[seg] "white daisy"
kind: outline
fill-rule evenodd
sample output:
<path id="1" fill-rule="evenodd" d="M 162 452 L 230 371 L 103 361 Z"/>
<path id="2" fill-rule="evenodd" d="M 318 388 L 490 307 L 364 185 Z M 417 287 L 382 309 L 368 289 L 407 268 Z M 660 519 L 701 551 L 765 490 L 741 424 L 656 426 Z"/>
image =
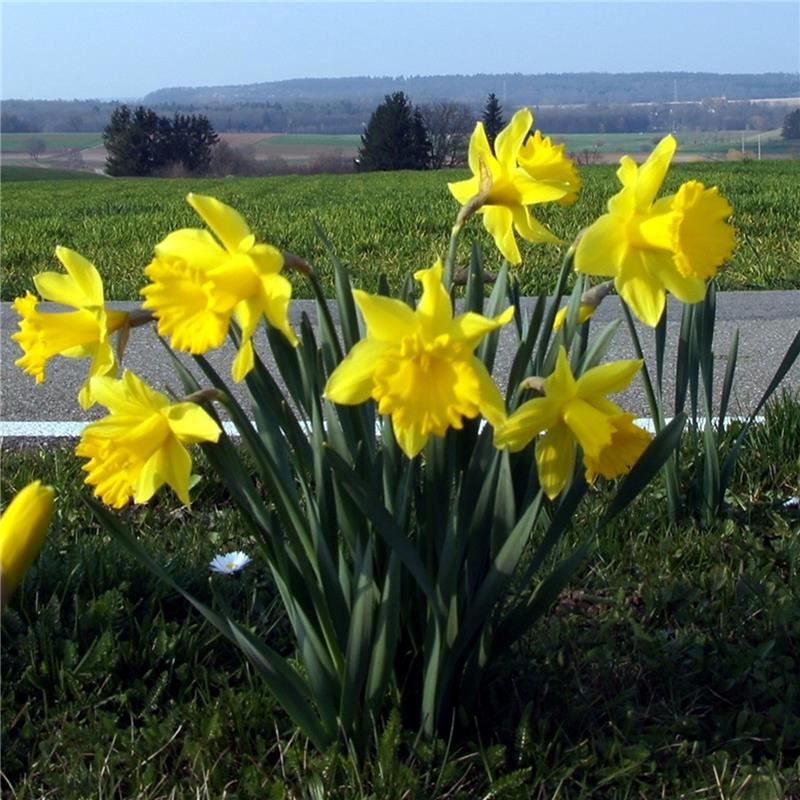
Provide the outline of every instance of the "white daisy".
<path id="1" fill-rule="evenodd" d="M 209 563 L 210 571 L 220 574 L 234 574 L 246 567 L 252 560 L 248 555 L 240 551 L 235 551 L 224 554 L 216 555 Z"/>

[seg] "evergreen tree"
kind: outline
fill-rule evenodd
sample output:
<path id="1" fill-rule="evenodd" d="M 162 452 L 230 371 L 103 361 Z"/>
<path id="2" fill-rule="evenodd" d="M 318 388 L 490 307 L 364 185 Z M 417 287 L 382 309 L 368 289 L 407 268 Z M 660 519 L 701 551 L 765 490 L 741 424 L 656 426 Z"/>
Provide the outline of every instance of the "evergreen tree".
<path id="1" fill-rule="evenodd" d="M 165 150 L 163 140 L 165 133 L 163 122 L 154 111 L 139 106 L 132 112 L 125 104 L 113 111 L 109 122 L 103 132 L 103 141 L 107 151 L 106 170 L 109 175 L 118 176 L 147 176 L 164 164 Z"/>
<path id="2" fill-rule="evenodd" d="M 112 176 L 147 176 L 171 164 L 181 164 L 186 171 L 203 174 L 208 169 L 218 137 L 207 118 L 202 115 L 175 115 L 174 120 L 159 116 L 152 110 L 139 105 L 133 112 L 124 104 L 113 111 L 110 120 L 103 133 L 103 140 L 107 151 L 106 170 Z"/>
<path id="3" fill-rule="evenodd" d="M 791 140 L 800 139 L 800 109 L 796 109 L 785 117 L 781 135 L 783 139 Z"/>
<path id="4" fill-rule="evenodd" d="M 419 169 L 427 168 L 430 160 L 430 144 L 421 114 L 414 110 L 404 93 L 400 91 L 386 96 L 384 102 L 378 106 L 372 114 L 365 130 L 361 137 L 362 145 L 359 150 L 358 168 L 365 171 L 384 170 Z"/>
<path id="5" fill-rule="evenodd" d="M 494 142 L 496 137 L 504 126 L 503 113 L 502 108 L 495 94 L 490 92 L 482 116 L 483 125 L 485 130 L 490 147 L 494 150 Z"/>

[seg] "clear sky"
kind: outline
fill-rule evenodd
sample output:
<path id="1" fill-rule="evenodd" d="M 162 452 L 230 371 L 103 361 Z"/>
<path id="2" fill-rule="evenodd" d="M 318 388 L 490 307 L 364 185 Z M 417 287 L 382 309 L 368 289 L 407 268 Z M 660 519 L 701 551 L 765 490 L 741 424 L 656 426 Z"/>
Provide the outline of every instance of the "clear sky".
<path id="1" fill-rule="evenodd" d="M 161 87 L 226 85 L 305 77 L 604 71 L 619 72 L 675 70 L 744 73 L 800 71 L 800 1 L 784 2 L 555 2 L 324 3 L 204 2 L 72 3 L 2 2 L 2 98 L 72 98 L 135 99 Z"/>

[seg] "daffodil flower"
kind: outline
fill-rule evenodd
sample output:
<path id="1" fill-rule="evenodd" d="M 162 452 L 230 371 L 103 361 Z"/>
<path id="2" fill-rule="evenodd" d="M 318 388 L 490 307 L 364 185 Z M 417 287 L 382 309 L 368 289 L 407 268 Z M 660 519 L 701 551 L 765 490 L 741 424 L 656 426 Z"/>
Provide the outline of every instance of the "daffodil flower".
<path id="1" fill-rule="evenodd" d="M 146 299 L 142 307 L 152 310 L 158 321 L 158 334 L 170 337 L 173 348 L 199 355 L 222 345 L 232 318 L 240 325 L 242 334 L 241 345 L 232 365 L 232 375 L 235 381 L 240 382 L 254 366 L 254 354 L 251 337 L 263 316 L 295 346 L 297 339 L 288 322 L 288 308 L 291 296 L 291 283 L 280 273 L 284 263 L 282 253 L 273 246 L 258 242 L 243 218 L 233 209 L 213 197 L 189 194 L 186 200 L 214 233 L 201 229 L 180 229 L 168 235 L 155 249 L 155 257 L 144 270 L 151 282 L 141 292 Z"/>
<path id="2" fill-rule="evenodd" d="M 439 260 L 433 267 L 415 272 L 415 278 L 423 284 L 423 294 L 415 311 L 399 300 L 354 291 L 354 297 L 367 326 L 367 337 L 356 344 L 328 380 L 323 394 L 330 400 L 344 405 L 359 404 L 371 398 L 377 401 L 379 414 L 391 415 L 394 433 L 401 448 L 410 459 L 420 452 L 431 434 L 442 437 L 450 427 L 461 429 L 463 418 L 474 418 L 481 414 L 494 426 L 505 418 L 504 401 L 484 365 L 473 353 L 484 335 L 510 321 L 513 315 L 513 307 L 492 319 L 470 312 L 453 318 L 450 298 L 442 283 L 443 266 Z"/>
<path id="3" fill-rule="evenodd" d="M 170 485 L 184 504 L 189 505 L 189 488 L 192 459 L 185 445 L 201 442 L 216 442 L 221 432 L 219 426 L 205 410 L 193 402 L 171 403 L 166 396 L 154 390 L 132 372 L 125 371 L 121 380 L 100 377 L 92 378 L 92 391 L 97 400 L 111 411 L 108 416 L 86 426 L 76 449 L 76 455 L 90 459 L 82 468 L 88 473 L 84 483 L 95 487 L 95 493 L 104 503 L 115 508 L 122 508 L 132 499 L 137 503 L 146 503 L 163 484 Z"/>
<path id="4" fill-rule="evenodd" d="M 38 309 L 39 299 L 29 292 L 13 301 L 13 308 L 20 315 L 19 330 L 10 337 L 23 349 L 23 355 L 14 364 L 36 379 L 37 384 L 44 381 L 47 361 L 56 355 L 72 358 L 91 358 L 88 376 L 77 397 L 84 410 L 94 402 L 90 395 L 89 382 L 92 376 L 106 375 L 115 371 L 115 359 L 109 336 L 124 325 L 128 317 L 128 313 L 110 310 L 105 307 L 102 280 L 96 268 L 80 254 L 67 248 L 58 246 L 55 254 L 68 273 L 41 272 L 34 277 L 35 287 L 43 299 L 71 307 L 77 310 L 66 312 L 42 312 Z"/>
<path id="5" fill-rule="evenodd" d="M 642 454 L 651 438 L 647 432 L 633 424 L 634 417 L 606 398 L 607 394 L 624 390 L 629 385 L 642 363 L 638 360 L 617 361 L 590 369 L 576 380 L 570 368 L 566 352 L 562 345 L 559 351 L 555 371 L 542 383 L 544 395 L 525 402 L 495 430 L 494 444 L 498 447 L 509 447 L 513 452 L 522 449 L 541 433 L 546 432 L 536 443 L 536 459 L 540 484 L 549 498 L 555 498 L 568 483 L 574 470 L 576 455 L 576 443 L 582 446 L 586 480 L 592 483 L 598 474 L 610 479 L 626 473 Z"/>
<path id="6" fill-rule="evenodd" d="M 627 155 L 621 159 L 617 175 L 624 188 L 609 200 L 607 213 L 594 222 L 580 237 L 575 254 L 575 268 L 582 273 L 613 277 L 616 289 L 640 320 L 651 327 L 657 324 L 664 310 L 667 290 L 686 303 L 700 302 L 705 296 L 706 282 L 731 255 L 734 247 L 734 229 L 727 221 L 733 209 L 715 187 L 707 188 L 699 181 L 688 181 L 681 186 L 676 194 L 656 200 L 676 149 L 676 141 L 670 134 L 660 142 L 641 168 Z"/>
<path id="7" fill-rule="evenodd" d="M 575 163 L 564 154 L 565 143 L 554 145 L 549 137 L 544 137 L 540 131 L 536 130 L 527 139 L 519 150 L 518 163 L 532 178 L 541 184 L 549 185 L 565 193 L 555 201 L 560 205 L 565 206 L 573 204 L 581 187 L 581 183 Z"/>
<path id="8" fill-rule="evenodd" d="M 491 184 L 487 196 L 478 210 L 483 216 L 484 224 L 502 255 L 512 264 L 519 264 L 522 260 L 514 235 L 514 229 L 526 240 L 534 242 L 562 243 L 559 239 L 533 217 L 528 210 L 529 205 L 562 200 L 573 193 L 573 185 L 553 177 L 561 174 L 559 169 L 546 173 L 546 178 L 540 181 L 517 162 L 521 155 L 527 155 L 532 165 L 535 161 L 534 152 L 535 144 L 525 150 L 523 146 L 530 132 L 533 120 L 531 112 L 526 108 L 516 113 L 509 124 L 497 135 L 492 153 L 482 122 L 477 123 L 469 142 L 468 162 L 474 176 L 463 181 L 448 184 L 450 191 L 463 206 L 483 190 L 481 165 L 490 176 Z"/>
<path id="9" fill-rule="evenodd" d="M 12 500 L 0 518 L 0 608 L 4 607 L 38 554 L 48 531 L 54 510 L 54 491 L 52 487 L 41 485 L 41 481 L 37 480 L 24 487 Z"/>

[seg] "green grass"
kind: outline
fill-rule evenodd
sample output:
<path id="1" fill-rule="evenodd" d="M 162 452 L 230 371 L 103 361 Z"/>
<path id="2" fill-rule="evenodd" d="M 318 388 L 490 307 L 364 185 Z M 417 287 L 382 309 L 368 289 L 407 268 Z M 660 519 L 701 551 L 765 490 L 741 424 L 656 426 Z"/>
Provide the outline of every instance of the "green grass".
<path id="1" fill-rule="evenodd" d="M 383 272 L 396 291 L 413 271 L 430 265 L 446 252 L 451 227 L 459 207 L 447 190 L 447 181 L 465 177 L 465 171 L 298 176 L 231 179 L 119 179 L 102 181 L 10 182 L 3 185 L 1 258 L 3 266 L 2 299 L 9 300 L 31 288 L 34 273 L 59 268 L 52 254 L 57 243 L 77 250 L 97 265 L 104 278 L 108 299 L 135 299 L 143 283 L 142 270 L 150 260 L 154 245 L 175 228 L 203 224 L 183 199 L 189 191 L 213 194 L 238 209 L 261 238 L 306 258 L 319 269 L 326 287 L 330 288 L 331 270 L 325 250 L 312 225 L 317 220 L 328 233 L 342 261 L 350 268 L 354 284 L 373 292 Z M 800 281 L 800 161 L 765 161 L 761 162 L 674 164 L 663 193 L 675 191 L 682 181 L 694 178 L 718 187 L 733 205 L 738 247 L 731 262 L 719 274 L 720 289 L 799 289 Z M 536 215 L 567 242 L 605 211 L 606 201 L 618 189 L 613 166 L 582 167 L 584 186 L 576 204 L 569 208 L 550 206 L 535 209 Z M 520 243 L 525 263 L 515 270 L 525 294 L 552 288 L 564 248 Z M 462 235 L 458 261 L 466 264 L 472 240 L 482 245 L 487 268 L 494 271 L 500 263 L 493 243 L 476 216 Z M 310 296 L 309 288 L 296 280 L 295 296 Z"/>
<path id="2" fill-rule="evenodd" d="M 112 546 L 81 501 L 79 461 L 64 447 L 3 447 L 2 496 L 8 497 L 35 476 L 56 485 L 57 521 L 39 558 L 2 617 L 2 794 L 19 798 L 376 798 L 662 798 L 790 799 L 800 793 L 800 515 L 782 504 L 800 486 L 800 399 L 784 396 L 767 407 L 766 424 L 754 430 L 734 474 L 729 514 L 704 531 L 688 523 L 668 528 L 658 482 L 604 534 L 596 553 L 522 645 L 507 654 L 485 688 L 478 717 L 455 728 L 451 743 L 422 744 L 400 725 L 398 715 L 378 722 L 375 746 L 363 767 L 343 755 L 314 753 L 298 738 L 264 685 L 235 652 L 175 595 Z M 148 506 L 123 512 L 148 548 L 199 598 L 213 603 L 210 580 L 235 612 L 280 652 L 291 653 L 291 641 L 271 583 L 222 490 L 201 462 L 191 513 L 165 492 Z M 257 557 L 239 578 L 209 578 L 206 564 L 214 553 L 241 547 Z M 575 521 L 576 541 L 606 498 L 595 494 Z"/>
<path id="3" fill-rule="evenodd" d="M 82 149 L 102 146 L 102 135 L 98 133 L 4 133 L 0 138 L 0 147 L 3 153 L 21 152 L 28 153 L 28 143 L 33 139 L 38 139 L 45 142 L 47 152 L 75 149 Z"/>

